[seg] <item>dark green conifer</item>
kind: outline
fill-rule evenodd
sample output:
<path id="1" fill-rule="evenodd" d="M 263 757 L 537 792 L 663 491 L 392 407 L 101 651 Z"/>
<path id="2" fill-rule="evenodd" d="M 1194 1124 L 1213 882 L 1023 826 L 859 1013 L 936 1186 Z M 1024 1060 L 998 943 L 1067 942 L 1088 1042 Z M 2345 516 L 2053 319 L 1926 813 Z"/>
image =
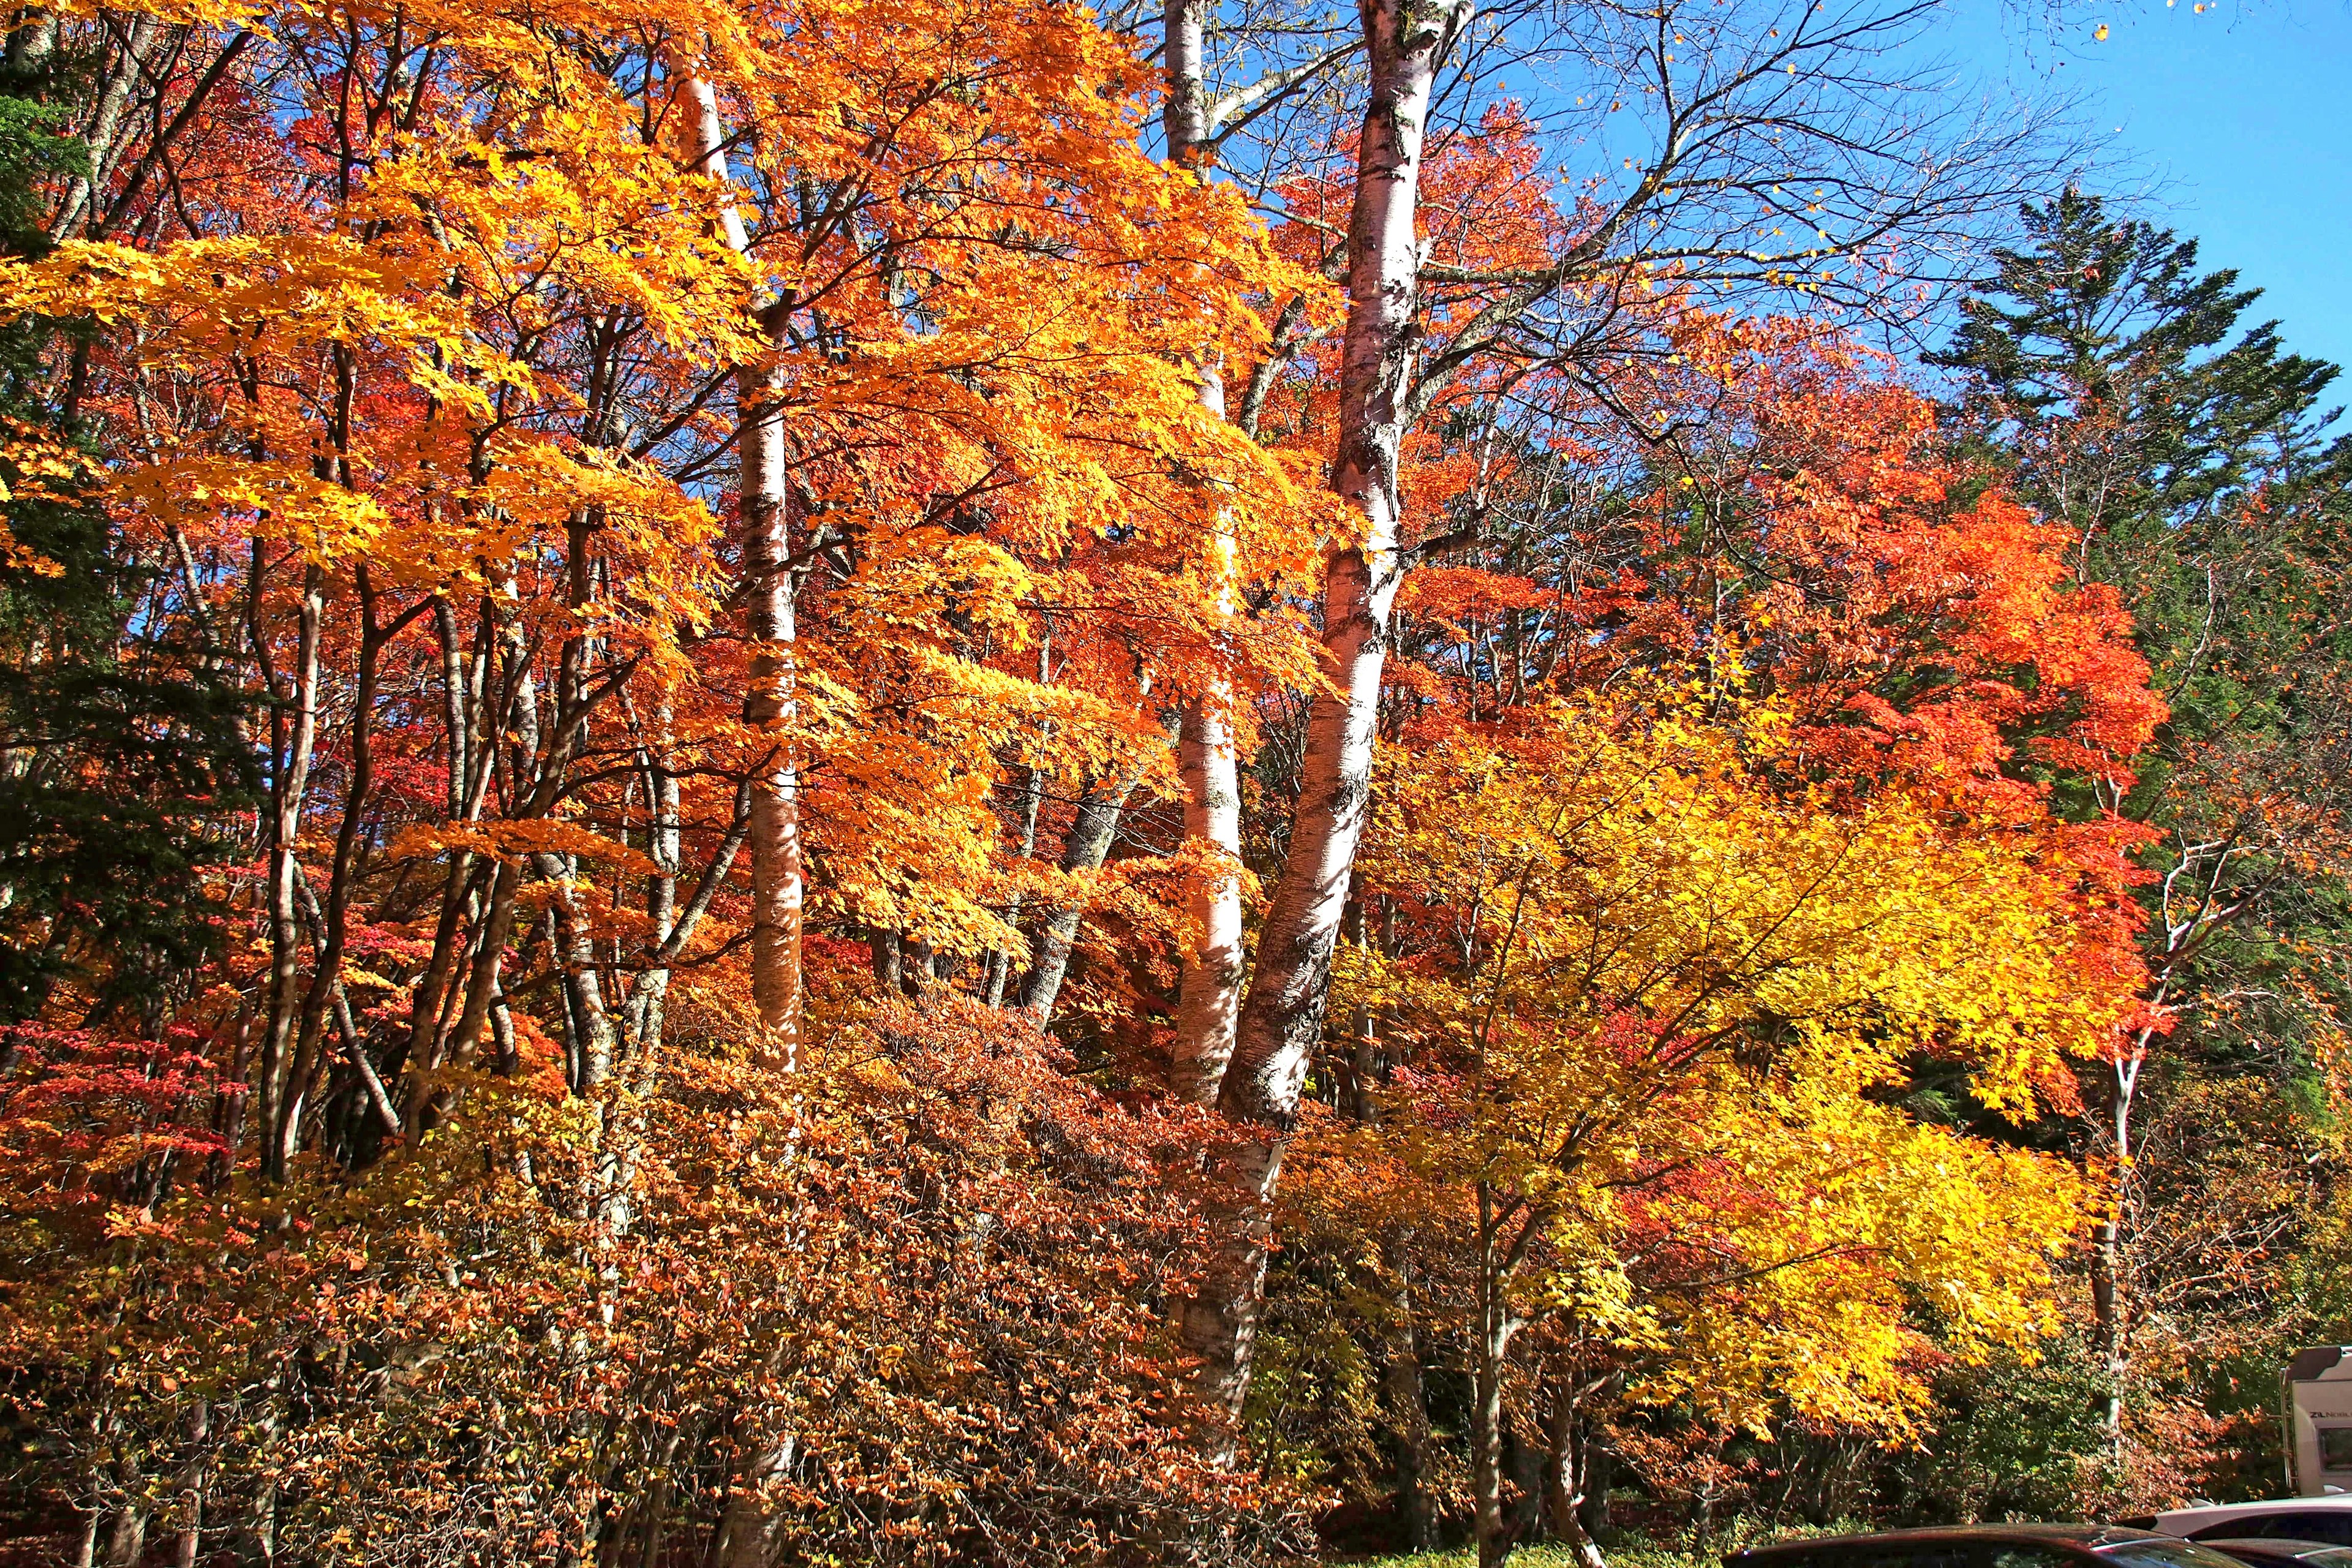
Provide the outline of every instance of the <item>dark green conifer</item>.
<path id="1" fill-rule="evenodd" d="M 99 506 L 23 498 L 22 476 L 0 461 L 10 497 L 4 517 L 21 553 L 0 563 L 0 1023 L 67 1011 L 58 1021 L 154 1028 L 221 936 L 215 906 L 203 895 L 207 868 L 232 852 L 228 837 L 254 771 L 231 673 L 193 642 L 156 563 L 138 559 Z M 42 182 L 76 167 L 81 143 L 53 133 L 47 79 L 71 63 L 53 57 L 13 60 L 0 79 L 0 250 L 12 258 L 37 254 L 48 244 L 40 224 Z M 0 419 L 74 439 L 71 419 L 52 388 L 73 347 L 62 330 L 22 322 L 0 330 Z"/>

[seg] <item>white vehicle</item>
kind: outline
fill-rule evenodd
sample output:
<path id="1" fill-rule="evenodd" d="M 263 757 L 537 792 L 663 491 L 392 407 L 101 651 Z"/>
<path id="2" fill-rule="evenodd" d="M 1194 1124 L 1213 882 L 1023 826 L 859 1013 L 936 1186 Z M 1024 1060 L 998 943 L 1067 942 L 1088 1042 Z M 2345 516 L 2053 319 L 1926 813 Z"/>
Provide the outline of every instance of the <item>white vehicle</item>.
<path id="1" fill-rule="evenodd" d="M 2336 1345 L 2305 1349 L 2293 1356 L 2285 1374 L 2289 1426 L 2290 1480 L 2297 1493 L 2310 1497 L 2352 1490 L 2352 1350 Z"/>
<path id="2" fill-rule="evenodd" d="M 2120 1523 L 2198 1541 L 2284 1540 L 2352 1548 L 2352 1347 L 2325 1346 L 2301 1350 L 2292 1358 L 2284 1375 L 2290 1486 L 2301 1496 L 2261 1502 L 2191 1506 Z"/>
<path id="3" fill-rule="evenodd" d="M 2260 1539 L 2301 1541 L 2352 1547 L 2352 1495 L 2325 1495 L 2247 1503 L 2194 1506 L 2118 1522 L 2170 1535 L 2202 1541 Z"/>

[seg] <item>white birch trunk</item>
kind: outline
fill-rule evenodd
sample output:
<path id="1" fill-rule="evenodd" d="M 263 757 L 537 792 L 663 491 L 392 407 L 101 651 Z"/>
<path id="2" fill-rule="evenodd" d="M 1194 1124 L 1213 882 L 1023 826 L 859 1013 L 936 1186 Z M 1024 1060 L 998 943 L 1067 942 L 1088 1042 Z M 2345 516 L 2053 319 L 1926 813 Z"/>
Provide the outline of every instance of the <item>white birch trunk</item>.
<path id="1" fill-rule="evenodd" d="M 1167 0 L 1163 12 L 1163 65 L 1166 92 L 1162 119 L 1169 160 L 1181 167 L 1202 168 L 1214 149 L 1210 145 L 1212 104 L 1206 80 L 1205 50 L 1208 0 Z"/>
<path id="2" fill-rule="evenodd" d="M 796 773 L 789 735 L 796 709 L 793 646 L 796 632 L 786 509 L 786 454 L 778 372 L 769 365 L 738 366 L 739 443 L 742 569 L 747 593 L 746 628 L 752 646 L 745 707 L 746 722 L 771 745 L 749 783 L 749 833 L 753 889 L 752 977 L 761 1058 L 784 1073 L 798 1068 L 802 1009 L 803 860 Z M 794 1465 L 797 1442 L 790 1433 L 751 1455 L 724 1513 L 713 1556 L 719 1568 L 764 1568 L 777 1555 L 780 1515 L 769 1489 Z M 690 83 L 696 115 L 696 171 L 719 182 L 730 179 L 716 90 L 708 79 Z M 750 254 L 750 237 L 732 202 L 723 205 L 719 218 L 727 242 L 740 254 Z"/>
<path id="3" fill-rule="evenodd" d="M 787 1073 L 798 1067 L 803 1005 L 802 943 L 804 890 L 797 772 L 790 734 L 796 718 L 795 625 L 786 497 L 786 450 L 779 371 L 749 363 L 738 369 L 740 544 L 746 595 L 746 630 L 751 645 L 745 721 L 769 746 L 751 780 L 750 842 L 753 894 L 752 984 L 763 1058 Z M 718 181 L 730 179 L 724 132 L 715 90 L 707 79 L 694 80 L 697 172 Z M 731 202 L 719 214 L 725 238 L 739 254 L 749 254 L 751 237 Z"/>
<path id="4" fill-rule="evenodd" d="M 324 594 L 323 575 L 316 565 L 306 567 L 300 600 L 290 720 L 286 753 L 274 763 L 278 769 L 268 827 L 268 910 L 271 946 L 267 1025 L 261 1051 L 259 1092 L 262 1146 L 260 1159 L 264 1179 L 274 1184 L 286 1180 L 285 1109 L 293 1089 L 289 1082 L 299 989 L 299 951 L 297 884 L 304 875 L 298 854 L 303 804 L 316 742 Z M 262 632 L 257 618 L 252 630 L 257 648 L 261 646 Z"/>
<path id="5" fill-rule="evenodd" d="M 1349 313 L 1343 347 L 1334 489 L 1361 514 L 1363 540 L 1330 556 L 1325 583 L 1322 666 L 1334 689 L 1315 698 L 1287 859 L 1271 903 L 1218 1105 L 1234 1126 L 1230 1139 L 1210 1154 L 1211 1211 L 1219 1238 L 1182 1325 L 1185 1348 L 1200 1360 L 1202 1393 L 1237 1414 L 1245 1393 L 1265 1272 L 1271 1199 L 1324 1008 L 1330 963 L 1368 803 L 1382 668 L 1402 563 L 1398 464 L 1418 338 L 1417 194 L 1428 111 L 1439 67 L 1473 10 L 1472 0 L 1365 0 L 1361 8 L 1370 77 L 1349 240 Z"/>
<path id="6" fill-rule="evenodd" d="M 1171 1083 L 1174 1095 L 1192 1103 L 1213 1107 L 1234 1047 L 1244 970 L 1244 920 L 1240 871 L 1242 818 L 1238 758 L 1233 721 L 1234 694 L 1230 679 L 1220 672 L 1186 705 L 1181 722 L 1177 763 L 1185 792 L 1186 836 L 1213 858 L 1213 867 L 1194 888 L 1188 904 L 1190 941 L 1184 950 Z M 1221 511 L 1213 528 L 1204 564 L 1212 578 L 1212 616 L 1221 627 L 1237 613 L 1236 550 L 1228 517 Z M 1223 418 L 1224 408 L 1221 368 L 1211 359 L 1202 364 L 1199 398 L 1202 406 Z"/>
<path id="7" fill-rule="evenodd" d="M 1171 1089 L 1181 1100 L 1213 1107 L 1234 1049 L 1244 968 L 1243 904 L 1239 874 L 1241 816 L 1238 760 L 1231 721 L 1232 689 L 1220 680 L 1193 699 L 1183 717 L 1178 764 L 1185 789 L 1185 825 L 1188 837 L 1216 858 L 1192 893 L 1188 910 L 1191 942 L 1183 954 Z"/>
<path id="8" fill-rule="evenodd" d="M 749 838 L 753 891 L 752 979 L 764 1056 L 788 1073 L 798 1067 L 802 1013 L 802 944 L 804 891 L 797 772 L 791 732 L 796 719 L 794 605 L 785 506 L 785 453 L 778 378 L 773 373 L 746 369 L 741 375 L 741 493 L 743 570 L 749 588 L 746 627 L 752 643 L 745 710 L 747 723 L 770 747 L 752 780 Z"/>
<path id="9" fill-rule="evenodd" d="M 1244 915 L 1240 880 L 1241 804 L 1231 681 L 1220 675 L 1208 680 L 1181 714 L 1178 762 L 1185 791 L 1186 837 L 1212 857 L 1213 868 L 1196 887 L 1188 903 L 1189 937 L 1183 957 L 1170 1087 L 1178 1099 L 1213 1106 L 1234 1047 L 1244 976 Z M 1205 174 L 1213 154 L 1211 99 L 1205 77 L 1206 0 L 1169 0 L 1164 12 L 1164 62 L 1167 93 L 1162 122 L 1171 161 Z M 1213 520 L 1203 563 L 1210 579 L 1212 624 L 1221 628 L 1238 612 L 1235 548 L 1229 515 L 1221 510 Z M 1202 407 L 1218 420 L 1227 416 L 1221 365 L 1213 351 L 1201 356 L 1197 397 Z"/>
<path id="10" fill-rule="evenodd" d="M 1065 873 L 1087 876 L 1100 870 L 1117 839 L 1126 803 L 1149 771 L 1151 758 L 1148 751 L 1122 769 L 1096 779 L 1081 795 L 1059 866 Z M 1075 901 L 1048 910 L 1039 928 L 1035 954 L 1023 985 L 1022 1008 L 1040 1031 L 1049 1026 L 1085 911 L 1084 902 Z"/>

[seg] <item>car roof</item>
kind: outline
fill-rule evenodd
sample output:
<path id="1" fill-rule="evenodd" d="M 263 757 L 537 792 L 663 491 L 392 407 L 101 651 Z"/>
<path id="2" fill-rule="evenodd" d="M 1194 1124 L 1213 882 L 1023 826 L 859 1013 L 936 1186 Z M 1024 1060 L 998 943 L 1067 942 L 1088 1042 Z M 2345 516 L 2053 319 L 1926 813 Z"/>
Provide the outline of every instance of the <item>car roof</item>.
<path id="1" fill-rule="evenodd" d="M 2196 1542 L 2227 1552 L 2244 1551 L 2287 1556 L 2299 1556 L 2318 1552 L 2341 1552 L 2348 1549 L 2330 1542 L 2284 1538 L 2247 1537 L 2243 1538 L 2204 1538 Z"/>
<path id="2" fill-rule="evenodd" d="M 2077 1523 L 2074 1524 L 1986 1524 L 1935 1527 L 1834 1536 L 1801 1538 L 1751 1548 L 1725 1557 L 1726 1563 L 1763 1561 L 1815 1550 L 1836 1550 L 1870 1545 L 1927 1544 L 1935 1542 L 2012 1542 L 2074 1545 L 2084 1548 L 2137 1541 L 2173 1539 L 2149 1531 L 2108 1524 Z"/>
<path id="3" fill-rule="evenodd" d="M 2259 1517 L 2272 1514 L 2319 1510 L 2331 1512 L 2352 1508 L 2352 1494 L 2334 1493 L 2316 1496 L 2289 1498 L 2226 1504 L 2204 1503 L 2164 1510 L 2155 1517 L 2162 1521 L 2199 1521 L 2218 1523 L 2231 1519 Z"/>

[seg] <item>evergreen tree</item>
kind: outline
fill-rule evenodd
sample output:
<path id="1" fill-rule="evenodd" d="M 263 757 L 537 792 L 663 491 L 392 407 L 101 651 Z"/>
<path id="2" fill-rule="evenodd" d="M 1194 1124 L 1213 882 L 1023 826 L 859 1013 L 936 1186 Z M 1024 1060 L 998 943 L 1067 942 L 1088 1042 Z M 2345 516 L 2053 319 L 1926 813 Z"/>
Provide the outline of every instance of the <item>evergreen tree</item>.
<path id="1" fill-rule="evenodd" d="M 2293 1257 L 2337 1173 L 2327 1068 L 2352 1008 L 2342 981 L 2352 949 L 2351 644 L 2341 612 L 2352 498 L 2352 442 L 2329 434 L 2338 412 L 2323 403 L 2337 367 L 2285 351 L 2276 321 L 2245 321 L 2260 295 L 2228 270 L 2200 271 L 2196 241 L 2110 212 L 2099 198 L 2073 190 L 2022 212 L 2028 244 L 2005 252 L 1938 363 L 1962 374 L 1961 427 L 2023 497 L 2072 535 L 2074 572 L 2118 593 L 2171 712 L 2148 755 L 2123 759 L 2099 802 L 2151 830 L 2142 858 L 2154 1027 L 2084 1073 L 2084 1151 L 2115 1160 L 2117 1206 L 2092 1264 L 2093 1340 L 2108 1356 L 2109 1441 L 2126 1476 L 2159 1461 L 2156 1440 L 2136 1449 L 2132 1426 L 2158 1420 L 2166 1398 L 2233 1386 L 2237 1372 L 2271 1366 L 2297 1336 L 2315 1332 L 2280 1260 Z"/>
<path id="2" fill-rule="evenodd" d="M 204 868 L 229 852 L 223 831 L 251 780 L 237 695 L 165 612 L 156 569 L 135 557 L 100 506 L 27 498 L 22 474 L 0 460 L 8 497 L 4 521 L 17 548 L 0 557 L 0 1023 L 67 1009 L 67 1021 L 154 1026 L 218 938 L 212 900 L 204 896 Z M 26 62 L 21 53 L 0 79 L 0 249 L 11 258 L 36 255 L 48 244 L 41 226 L 43 181 L 71 173 L 84 151 L 79 142 L 55 133 L 48 89 L 72 63 L 55 55 Z M 0 420 L 72 439 L 71 420 L 51 390 L 50 374 L 73 349 L 34 325 L 0 329 Z"/>
<path id="3" fill-rule="evenodd" d="M 2326 436 L 2336 412 L 2322 404 L 2338 367 L 2284 351 L 2276 321 L 2242 323 L 2262 291 L 2240 287 L 2236 271 L 2199 272 L 2197 241 L 2109 212 L 2102 198 L 2072 190 L 2021 213 L 2028 247 L 1998 252 L 1994 279 L 1968 304 L 1951 346 L 1933 362 L 1965 373 L 1969 407 L 2023 496 L 2077 537 L 2078 574 L 2116 585 L 2140 622 L 2142 644 L 2175 710 L 2175 739 L 2202 738 L 2228 727 L 2284 722 L 2297 682 L 2339 657 L 2326 591 L 2338 566 L 2352 445 Z"/>

